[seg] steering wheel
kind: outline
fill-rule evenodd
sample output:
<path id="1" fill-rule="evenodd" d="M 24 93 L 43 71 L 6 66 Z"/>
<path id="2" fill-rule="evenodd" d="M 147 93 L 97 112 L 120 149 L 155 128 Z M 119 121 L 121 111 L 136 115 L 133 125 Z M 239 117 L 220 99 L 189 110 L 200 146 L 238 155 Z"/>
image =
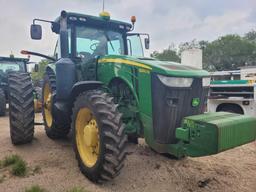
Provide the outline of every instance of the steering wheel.
<path id="1" fill-rule="evenodd" d="M 79 57 L 84 58 L 89 58 L 93 55 L 91 53 L 87 52 L 79 52 L 78 55 Z"/>
<path id="2" fill-rule="evenodd" d="M 98 45 L 100 44 L 98 43 L 93 43 L 90 47 L 91 50 L 94 51 L 96 50 Z"/>

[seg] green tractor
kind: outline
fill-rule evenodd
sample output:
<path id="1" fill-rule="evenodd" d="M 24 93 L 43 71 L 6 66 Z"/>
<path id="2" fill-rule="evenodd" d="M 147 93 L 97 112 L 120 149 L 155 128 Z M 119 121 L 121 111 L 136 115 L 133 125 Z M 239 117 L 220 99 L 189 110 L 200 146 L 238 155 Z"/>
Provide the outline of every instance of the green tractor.
<path id="1" fill-rule="evenodd" d="M 27 71 L 27 67 L 26 64 L 28 63 L 28 59 L 20 58 L 16 58 L 12 55 L 9 56 L 11 57 L 0 57 L 0 116 L 4 116 L 6 111 L 6 105 L 8 101 L 8 74 L 19 71 L 20 72 L 25 72 Z"/>
<path id="2" fill-rule="evenodd" d="M 38 19 L 34 19 L 31 29 L 31 38 L 38 40 L 42 37 L 42 27 L 35 23 L 39 21 L 51 23 L 53 32 L 59 36 L 54 57 L 46 56 L 35 52 L 23 51 L 24 54 L 30 54 L 45 57 L 52 61 L 47 67 L 45 72 L 43 90 L 43 116 L 46 135 L 52 139 L 65 138 L 71 131 L 73 139 L 73 146 L 81 172 L 94 182 L 102 182 L 110 180 L 117 176 L 123 167 L 126 154 L 126 148 L 127 138 L 136 143 L 137 138 L 144 138 L 146 143 L 154 150 L 163 154 L 170 154 L 179 158 L 186 156 L 197 157 L 215 154 L 255 140 L 256 134 L 256 118 L 229 113 L 204 113 L 209 86 L 209 75 L 207 71 L 202 70 L 172 62 L 164 62 L 144 57 L 142 44 L 145 44 L 145 48 L 149 48 L 149 38 L 148 34 L 130 33 L 133 29 L 136 18 L 132 17 L 132 24 L 111 20 L 109 14 L 104 12 L 98 17 L 62 11 L 60 16 L 54 21 L 49 21 Z M 34 126 L 33 102 L 30 75 L 22 73 L 11 76 L 11 107 L 10 119 L 11 125 L 11 139 L 14 144 L 21 144 L 31 142 L 33 138 Z M 144 36 L 144 42 L 140 39 Z"/>

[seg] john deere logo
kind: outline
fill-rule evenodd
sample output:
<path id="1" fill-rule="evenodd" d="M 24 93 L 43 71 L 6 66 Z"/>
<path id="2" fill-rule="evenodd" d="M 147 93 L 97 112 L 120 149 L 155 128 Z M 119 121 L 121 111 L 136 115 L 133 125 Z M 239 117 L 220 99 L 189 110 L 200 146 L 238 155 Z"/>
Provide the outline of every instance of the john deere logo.
<path id="1" fill-rule="evenodd" d="M 192 106 L 195 107 L 199 106 L 200 102 L 200 99 L 198 98 L 193 98 L 192 101 Z"/>

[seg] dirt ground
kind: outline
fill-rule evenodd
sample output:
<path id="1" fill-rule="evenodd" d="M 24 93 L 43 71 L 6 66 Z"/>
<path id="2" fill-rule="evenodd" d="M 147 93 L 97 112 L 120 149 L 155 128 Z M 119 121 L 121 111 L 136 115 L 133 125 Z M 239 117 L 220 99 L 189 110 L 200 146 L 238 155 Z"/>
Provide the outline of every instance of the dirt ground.
<path id="1" fill-rule="evenodd" d="M 6 175 L 4 179 L 0 184 L 0 192 L 22 192 L 29 186 L 37 184 L 51 192 L 64 192 L 74 187 L 82 187 L 89 192 L 99 192 L 112 191 L 123 192 L 137 191 L 158 192 L 186 191 L 190 192 L 195 191 L 218 191 L 233 192 L 240 191 L 256 192 L 256 142 L 213 156 L 200 158 L 187 158 L 180 160 L 170 159 L 154 152 L 141 140 L 139 145 L 129 145 L 129 154 L 126 161 L 125 167 L 119 177 L 112 181 L 101 185 L 97 185 L 91 182 L 80 173 L 74 155 L 70 140 L 54 141 L 49 139 L 45 134 L 42 126 L 36 126 L 34 143 L 16 147 L 11 144 L 9 133 L 9 124 L 8 117 L 0 117 L 0 157 L 1 159 L 10 154 L 17 154 L 27 161 L 30 171 L 26 177 L 21 178 L 12 176 L 7 170 L 0 170 L 0 176 Z M 38 113 L 37 120 L 42 117 Z M 33 172 L 35 168 L 40 171 Z"/>

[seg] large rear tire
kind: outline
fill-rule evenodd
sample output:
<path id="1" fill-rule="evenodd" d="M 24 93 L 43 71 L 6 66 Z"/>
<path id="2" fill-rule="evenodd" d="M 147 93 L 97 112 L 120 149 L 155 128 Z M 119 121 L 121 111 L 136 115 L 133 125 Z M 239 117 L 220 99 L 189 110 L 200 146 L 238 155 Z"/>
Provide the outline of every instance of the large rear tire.
<path id="1" fill-rule="evenodd" d="M 118 112 L 117 107 L 113 102 L 113 98 L 99 90 L 94 90 L 90 91 L 87 91 L 78 96 L 74 104 L 72 119 L 73 145 L 80 170 L 85 176 L 94 182 L 104 182 L 112 179 L 118 175 L 124 164 L 126 153 L 125 146 L 126 148 L 127 137 L 124 132 L 125 127 L 121 120 L 121 113 Z"/>
<path id="2" fill-rule="evenodd" d="M 65 120 L 63 119 L 62 123 L 57 123 L 54 118 L 52 113 L 53 99 L 54 94 L 55 96 L 56 90 L 56 79 L 55 74 L 51 71 L 47 71 L 47 72 L 44 77 L 42 93 L 42 106 L 43 104 L 42 111 L 46 134 L 49 138 L 54 139 L 58 139 L 65 138 L 69 132 L 70 128 L 70 124 L 67 124 Z"/>
<path id="3" fill-rule="evenodd" d="M 0 88 L 0 116 L 4 116 L 6 111 L 6 99 L 4 91 Z"/>
<path id="4" fill-rule="evenodd" d="M 11 73 L 8 79 L 9 83 L 9 111 L 10 129 L 11 139 L 13 144 L 16 145 L 28 143 L 33 140 L 34 130 L 34 108 L 33 87 L 30 75 L 27 73 L 22 73 L 18 72 L 16 73 Z"/>

